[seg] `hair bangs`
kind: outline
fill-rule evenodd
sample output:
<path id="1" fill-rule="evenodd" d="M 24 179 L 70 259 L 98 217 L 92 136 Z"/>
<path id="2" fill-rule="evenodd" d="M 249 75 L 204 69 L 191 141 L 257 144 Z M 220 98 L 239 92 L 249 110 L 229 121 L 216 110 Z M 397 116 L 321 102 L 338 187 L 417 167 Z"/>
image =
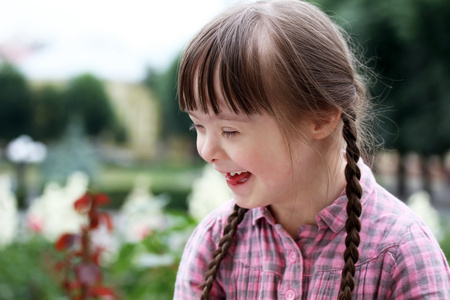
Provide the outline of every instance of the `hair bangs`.
<path id="1" fill-rule="evenodd" d="M 265 88 L 268 85 L 264 81 L 260 64 L 258 37 L 255 33 L 257 26 L 253 26 L 254 22 L 249 23 L 247 19 L 252 16 L 245 15 L 240 17 L 240 22 L 230 22 L 228 17 L 227 22 L 218 22 L 207 25 L 191 42 L 184 53 L 180 66 L 178 84 L 179 105 L 181 110 L 186 111 L 200 110 L 206 113 L 220 114 L 222 105 L 227 105 L 232 111 L 249 115 L 262 113 L 264 111 L 270 113 L 272 112 Z"/>

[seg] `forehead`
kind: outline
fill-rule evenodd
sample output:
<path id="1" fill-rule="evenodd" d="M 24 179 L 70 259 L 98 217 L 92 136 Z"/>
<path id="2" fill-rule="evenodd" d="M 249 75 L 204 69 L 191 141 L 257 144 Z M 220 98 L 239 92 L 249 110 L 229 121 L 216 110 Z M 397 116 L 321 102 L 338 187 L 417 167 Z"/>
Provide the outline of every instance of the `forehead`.
<path id="1" fill-rule="evenodd" d="M 245 114 L 243 113 L 236 113 L 232 111 L 228 108 L 221 109 L 220 113 L 215 114 L 211 108 L 208 112 L 204 112 L 199 110 L 185 111 L 192 117 L 198 119 L 215 119 L 231 121 L 235 121 L 250 122 L 254 117 L 255 116 Z"/>

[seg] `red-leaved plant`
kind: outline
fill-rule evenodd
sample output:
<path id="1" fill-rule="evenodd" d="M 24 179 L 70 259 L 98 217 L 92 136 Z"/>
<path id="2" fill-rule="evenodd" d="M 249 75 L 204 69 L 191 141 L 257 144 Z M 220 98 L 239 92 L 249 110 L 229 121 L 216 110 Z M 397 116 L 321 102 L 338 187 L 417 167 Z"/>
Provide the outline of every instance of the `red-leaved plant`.
<path id="1" fill-rule="evenodd" d="M 64 251 L 64 256 L 62 260 L 58 262 L 56 268 L 63 273 L 62 286 L 72 300 L 100 299 L 107 300 L 116 299 L 115 294 L 112 289 L 103 285 L 103 280 L 102 271 L 100 265 L 100 255 L 104 249 L 92 243 L 90 235 L 91 231 L 97 229 L 100 224 L 105 224 L 109 231 L 113 231 L 113 223 L 109 214 L 103 211 L 99 211 L 98 207 L 109 203 L 109 198 L 103 194 L 92 194 L 88 192 L 74 203 L 74 207 L 77 212 L 88 217 L 87 225 L 81 226 L 81 234 L 66 233 L 61 235 L 55 243 L 56 250 Z"/>

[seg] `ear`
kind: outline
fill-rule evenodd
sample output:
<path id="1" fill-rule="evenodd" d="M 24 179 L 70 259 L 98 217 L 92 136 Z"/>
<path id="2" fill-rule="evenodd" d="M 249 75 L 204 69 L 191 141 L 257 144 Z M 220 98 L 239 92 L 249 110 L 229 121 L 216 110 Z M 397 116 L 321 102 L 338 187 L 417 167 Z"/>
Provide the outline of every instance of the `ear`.
<path id="1" fill-rule="evenodd" d="M 335 109 L 329 111 L 325 117 L 318 118 L 312 122 L 311 127 L 310 126 L 313 139 L 319 140 L 323 139 L 327 137 L 334 132 L 339 123 L 341 119 L 341 109 Z"/>

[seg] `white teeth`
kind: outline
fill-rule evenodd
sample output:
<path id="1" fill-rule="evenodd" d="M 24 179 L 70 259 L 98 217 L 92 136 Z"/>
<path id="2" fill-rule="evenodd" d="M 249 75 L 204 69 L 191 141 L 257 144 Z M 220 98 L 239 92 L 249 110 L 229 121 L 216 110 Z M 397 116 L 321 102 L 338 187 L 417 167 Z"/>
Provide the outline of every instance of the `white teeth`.
<path id="1" fill-rule="evenodd" d="M 233 176 L 242 174 L 243 172 L 247 172 L 245 171 L 240 171 L 236 172 L 230 172 L 230 175 Z"/>

